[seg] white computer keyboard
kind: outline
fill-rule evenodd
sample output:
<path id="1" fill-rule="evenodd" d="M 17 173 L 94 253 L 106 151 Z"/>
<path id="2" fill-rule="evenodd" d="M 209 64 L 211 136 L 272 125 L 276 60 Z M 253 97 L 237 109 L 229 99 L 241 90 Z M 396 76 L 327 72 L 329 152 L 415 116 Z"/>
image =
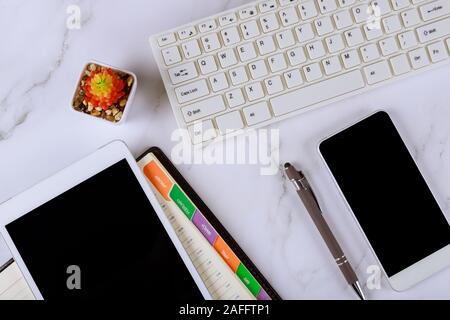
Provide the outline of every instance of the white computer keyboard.
<path id="1" fill-rule="evenodd" d="M 189 130 L 194 143 L 252 128 L 260 127 L 365 91 L 377 86 L 424 71 L 449 62 L 450 38 L 450 0 L 374 0 L 271 0 L 255 2 L 151 37 L 151 43 L 178 125 Z"/>

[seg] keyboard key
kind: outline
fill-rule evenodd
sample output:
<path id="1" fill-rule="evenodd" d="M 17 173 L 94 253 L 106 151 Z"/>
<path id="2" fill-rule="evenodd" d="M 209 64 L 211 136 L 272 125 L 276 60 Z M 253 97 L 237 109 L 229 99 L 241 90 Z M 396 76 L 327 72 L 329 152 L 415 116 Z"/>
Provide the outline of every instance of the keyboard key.
<path id="1" fill-rule="evenodd" d="M 367 45 L 360 48 L 361 55 L 363 59 L 364 62 L 369 62 L 379 58 L 380 56 L 377 45 L 372 43 L 372 44 Z"/>
<path id="2" fill-rule="evenodd" d="M 428 25 L 417 28 L 417 32 L 419 39 L 420 42 L 423 43 L 437 39 L 441 37 L 446 37 L 444 36 L 450 35 L 450 17 L 448 17 L 448 18 L 428 24 Z"/>
<path id="3" fill-rule="evenodd" d="M 409 32 L 404 32 L 406 33 L 399 34 L 398 38 L 400 45 L 401 48 L 403 49 L 407 49 L 413 47 L 415 47 L 417 44 L 417 40 L 414 32 L 412 31 L 407 31 Z"/>
<path id="4" fill-rule="evenodd" d="M 357 22 L 355 23 L 367 22 L 369 19 L 369 12 L 371 12 L 367 4 L 363 4 L 352 8 L 352 9 L 354 20 Z"/>
<path id="5" fill-rule="evenodd" d="M 235 54 L 233 49 L 229 49 L 218 53 L 218 57 L 220 64 L 222 67 L 223 68 L 227 68 L 234 65 L 238 62 Z"/>
<path id="6" fill-rule="evenodd" d="M 279 49 L 284 49 L 292 46 L 295 45 L 295 39 L 293 34 L 291 30 L 285 30 L 285 31 L 277 33 L 275 36 L 276 39 L 279 47 L 281 48 Z"/>
<path id="7" fill-rule="evenodd" d="M 337 56 L 333 56 L 331 57 L 326 59 L 322 61 L 322 64 L 326 75 L 331 75 L 339 72 L 342 70 L 342 66 L 340 61 L 338 57 Z"/>
<path id="8" fill-rule="evenodd" d="M 274 77 L 266 79 L 264 82 L 265 84 L 266 90 L 269 95 L 272 95 L 280 92 L 284 90 L 284 87 L 281 79 L 280 76 L 274 76 Z"/>
<path id="9" fill-rule="evenodd" d="M 176 47 L 172 47 L 162 50 L 162 54 L 165 64 L 168 66 L 175 64 L 182 61 L 182 60 L 178 47 L 174 46 Z"/>
<path id="10" fill-rule="evenodd" d="M 410 4 L 409 0 L 391 0 L 392 8 L 393 6 L 394 10 L 400 10 L 405 8 L 409 6 Z"/>
<path id="11" fill-rule="evenodd" d="M 341 29 L 346 28 L 352 25 L 353 24 L 353 20 L 350 14 L 350 11 L 346 10 L 344 10 L 334 14 L 333 17 L 337 29 Z"/>
<path id="12" fill-rule="evenodd" d="M 291 4 L 295 2 L 296 1 L 298 0 L 278 0 L 280 4 L 280 6 L 286 6 Z"/>
<path id="13" fill-rule="evenodd" d="M 376 1 L 372 1 L 371 3 L 372 13 L 373 11 L 376 15 L 378 11 L 379 13 L 380 14 L 378 15 L 383 16 L 391 12 L 392 10 L 390 5 L 389 0 L 374 0 Z"/>
<path id="14" fill-rule="evenodd" d="M 260 82 L 258 82 L 245 86 L 245 90 L 247 97 L 250 102 L 257 100 L 264 97 L 264 91 Z"/>
<path id="15" fill-rule="evenodd" d="M 231 107 L 229 108 L 234 108 L 245 104 L 246 101 L 243 94 L 241 89 L 235 89 L 225 94 L 228 104 Z"/>
<path id="16" fill-rule="evenodd" d="M 320 10 L 322 14 L 326 14 L 336 10 L 337 9 L 337 5 L 335 1 L 336 0 L 318 0 L 319 10 Z"/>
<path id="17" fill-rule="evenodd" d="M 268 63 L 272 73 L 274 73 L 278 72 L 287 68 L 287 64 L 283 53 L 282 53 L 275 55 L 268 58 Z"/>
<path id="18" fill-rule="evenodd" d="M 271 36 L 267 36 L 267 37 L 262 38 L 257 41 L 257 45 L 260 55 L 265 55 L 273 52 L 276 51 L 276 46 L 272 37 Z"/>
<path id="19" fill-rule="evenodd" d="M 372 40 L 381 37 L 383 34 L 381 28 L 377 28 L 372 26 L 370 26 L 367 24 L 366 23 L 363 27 L 364 32 L 366 36 L 367 40 L 371 41 Z"/>
<path id="20" fill-rule="evenodd" d="M 300 43 L 310 40 L 314 38 L 314 32 L 312 28 L 311 24 L 307 23 L 309 24 L 304 24 L 299 26 L 295 28 L 295 33 L 296 31 L 297 38 Z"/>
<path id="21" fill-rule="evenodd" d="M 305 20 L 307 20 L 316 17 L 318 13 L 317 10 L 316 6 L 314 2 L 315 1 L 306 1 L 308 2 L 301 3 L 298 7 L 302 19 Z"/>
<path id="22" fill-rule="evenodd" d="M 242 129 L 244 128 L 244 124 L 241 115 L 239 111 L 234 111 L 229 113 L 228 113 L 218 117 L 215 119 L 219 130 L 222 135 L 233 132 L 237 130 Z"/>
<path id="23" fill-rule="evenodd" d="M 348 46 L 350 47 L 358 45 L 364 42 L 364 39 L 361 31 L 360 28 L 354 28 L 350 30 L 349 30 L 344 33 L 346 40 Z"/>
<path id="24" fill-rule="evenodd" d="M 277 7 L 277 5 L 276 0 L 269 0 L 264 2 L 263 2 L 258 5 L 260 6 L 258 6 L 261 13 L 264 13 L 275 10 Z"/>
<path id="25" fill-rule="evenodd" d="M 173 68 L 168 71 L 169 72 L 169 76 L 173 84 L 175 85 L 198 77 L 198 73 L 194 63 L 190 62 Z"/>
<path id="26" fill-rule="evenodd" d="M 207 117 L 225 110 L 226 108 L 222 96 L 218 95 L 207 99 L 182 108 L 181 110 L 183 115 L 186 122 L 187 123 L 195 121 L 205 117 Z"/>
<path id="27" fill-rule="evenodd" d="M 201 53 L 201 51 L 199 46 L 197 40 L 193 40 L 183 44 L 182 47 L 183 52 L 186 59 L 190 59 L 199 56 Z"/>
<path id="28" fill-rule="evenodd" d="M 197 61 L 200 68 L 201 73 L 205 75 L 208 74 L 218 71 L 218 68 L 215 60 L 213 56 L 207 56 L 203 58 L 202 58 Z"/>
<path id="29" fill-rule="evenodd" d="M 260 103 L 244 108 L 243 111 L 246 121 L 249 126 L 252 126 L 271 119 L 271 115 L 267 102 L 260 102 Z"/>
<path id="30" fill-rule="evenodd" d="M 317 19 L 314 22 L 315 27 L 318 35 L 321 36 L 327 34 L 328 34 L 334 31 L 334 28 L 331 20 L 330 17 L 325 17 Z"/>
<path id="31" fill-rule="evenodd" d="M 239 16 L 241 20 L 249 19 L 257 14 L 256 8 L 254 7 L 248 7 L 250 8 L 243 9 L 239 11 Z"/>
<path id="32" fill-rule="evenodd" d="M 390 68 L 387 62 L 388 61 L 382 61 L 380 62 L 379 62 L 364 68 L 364 71 L 368 84 L 374 84 L 388 79 L 392 76 Z"/>
<path id="33" fill-rule="evenodd" d="M 214 126 L 211 120 L 204 120 L 204 121 L 196 123 L 195 124 L 188 127 L 188 130 L 190 134 L 192 142 L 195 144 L 208 141 L 213 139 L 217 137 L 217 131 Z"/>
<path id="34" fill-rule="evenodd" d="M 390 61 L 394 74 L 397 75 L 405 74 L 411 70 L 411 67 L 408 59 L 406 55 L 405 54 L 401 54 L 390 59 Z"/>
<path id="35" fill-rule="evenodd" d="M 419 48 L 408 53 L 410 60 L 411 64 L 414 69 L 419 69 L 426 66 L 430 64 L 430 62 L 427 54 L 425 49 L 423 48 Z"/>
<path id="36" fill-rule="evenodd" d="M 439 62 L 446 59 L 448 56 L 447 51 L 443 42 L 436 42 L 427 46 L 427 49 L 431 58 L 431 61 L 434 63 Z"/>
<path id="37" fill-rule="evenodd" d="M 249 21 L 240 25 L 241 31 L 245 40 L 248 40 L 256 37 L 260 35 L 260 31 L 257 22 L 254 20 L 250 20 L 252 21 Z"/>
<path id="38" fill-rule="evenodd" d="M 362 63 L 361 62 L 359 55 L 356 50 L 352 50 L 341 54 L 341 58 L 343 62 L 346 69 L 350 69 Z"/>
<path id="39" fill-rule="evenodd" d="M 202 80 L 182 86 L 175 89 L 175 93 L 180 104 L 184 104 L 184 103 L 192 101 L 205 96 L 209 94 L 209 89 L 207 84 L 205 80 Z"/>
<path id="40" fill-rule="evenodd" d="M 260 18 L 260 22 L 264 33 L 269 33 L 278 29 L 279 29 L 279 24 L 277 16 L 274 14 L 270 14 Z"/>
<path id="41" fill-rule="evenodd" d="M 204 22 L 198 25 L 198 28 L 201 33 L 204 33 L 212 31 L 216 29 L 217 27 L 216 21 L 214 20 L 210 20 L 205 22 Z"/>
<path id="42" fill-rule="evenodd" d="M 303 47 L 297 47 L 293 49 L 286 52 L 290 63 L 290 65 L 295 66 L 300 64 L 306 61 L 306 58 Z"/>
<path id="43" fill-rule="evenodd" d="M 297 14 L 297 12 L 294 7 L 288 7 L 290 8 L 283 9 L 279 11 L 279 16 L 282 23 L 284 27 L 289 26 L 295 24 L 299 22 L 299 18 Z"/>
<path id="44" fill-rule="evenodd" d="M 229 84 L 226 76 L 225 73 L 220 73 L 213 76 L 209 77 L 209 81 L 212 89 L 214 92 L 218 92 L 227 89 L 229 86 Z"/>
<path id="45" fill-rule="evenodd" d="M 303 79 L 301 73 L 299 69 L 294 69 L 294 70 L 284 73 L 283 77 L 284 77 L 287 86 L 290 90 L 292 88 L 300 85 L 303 84 Z"/>
<path id="46" fill-rule="evenodd" d="M 325 38 L 325 42 L 328 50 L 330 53 L 334 53 L 343 50 L 345 47 L 342 37 L 340 34 L 338 34 Z"/>
<path id="47" fill-rule="evenodd" d="M 306 80 L 309 82 L 316 80 L 321 78 L 323 74 L 319 64 L 318 63 L 314 63 L 307 66 L 303 67 L 303 71 L 305 75 Z"/>
<path id="48" fill-rule="evenodd" d="M 301 88 L 283 95 L 270 99 L 272 110 L 275 116 L 279 116 L 294 111 L 343 95 L 362 88 L 365 86 L 364 80 L 359 70 L 355 70 L 348 73 L 331 78 L 306 87 Z"/>
<path id="49" fill-rule="evenodd" d="M 252 63 L 248 66 L 250 71 L 251 77 L 256 80 L 257 79 L 264 77 L 268 75 L 268 72 L 266 64 L 264 60 L 259 60 Z"/>
<path id="50" fill-rule="evenodd" d="M 162 47 L 173 43 L 177 41 L 176 40 L 175 34 L 171 33 L 164 35 L 159 37 L 157 40 L 160 47 Z"/>
<path id="51" fill-rule="evenodd" d="M 393 15 L 383 19 L 382 22 L 384 29 L 387 34 L 389 34 L 400 31 L 402 27 L 401 24 L 400 20 L 398 16 L 399 15 Z"/>
<path id="52" fill-rule="evenodd" d="M 237 22 L 237 18 L 235 14 L 233 13 L 229 13 L 231 14 L 224 15 L 220 17 L 219 18 L 219 23 L 221 27 L 225 26 L 236 23 Z"/>
<path id="53" fill-rule="evenodd" d="M 324 47 L 322 41 L 315 41 L 317 42 L 310 43 L 306 45 L 306 50 L 311 60 L 324 56 L 326 52 Z"/>
<path id="54" fill-rule="evenodd" d="M 235 27 L 230 27 L 232 28 L 225 29 L 221 31 L 221 34 L 223 42 L 225 45 L 226 46 L 230 46 L 235 44 L 241 41 L 240 35 L 237 28 Z"/>
<path id="55" fill-rule="evenodd" d="M 357 1 L 355 0 L 338 0 L 339 6 L 342 7 L 346 7 L 351 5 L 355 3 Z"/>
<path id="56" fill-rule="evenodd" d="M 255 49 L 253 43 L 249 42 L 237 47 L 237 52 L 238 50 L 239 57 L 242 62 L 247 62 L 245 61 L 251 60 L 257 57 L 257 54 Z"/>
<path id="57" fill-rule="evenodd" d="M 404 26 L 407 28 L 414 26 L 420 23 L 421 21 L 417 9 L 414 8 L 403 12 L 402 11 L 401 16 Z"/>
<path id="58" fill-rule="evenodd" d="M 194 36 L 197 34 L 196 28 L 193 26 L 189 27 L 186 27 L 188 28 L 179 31 L 178 34 L 180 40 L 184 40 Z"/>
<path id="59" fill-rule="evenodd" d="M 239 85 L 248 81 L 249 80 L 248 77 L 245 67 L 239 67 L 237 68 L 232 70 L 231 69 L 229 73 L 232 84 L 235 86 Z"/>
<path id="60" fill-rule="evenodd" d="M 379 44 L 382 54 L 385 56 L 391 55 L 399 50 L 397 42 L 394 37 L 390 37 L 379 41 Z"/>
<path id="61" fill-rule="evenodd" d="M 424 21 L 428 21 L 437 18 L 442 17 L 450 13 L 450 1 L 446 0 L 437 0 L 439 1 L 432 2 L 428 4 L 426 4 L 420 7 L 419 10 Z"/>
<path id="62" fill-rule="evenodd" d="M 221 48 L 221 44 L 219 38 L 217 34 L 213 33 L 214 34 L 210 34 L 201 38 L 201 41 L 204 49 L 206 53 L 217 50 Z"/>

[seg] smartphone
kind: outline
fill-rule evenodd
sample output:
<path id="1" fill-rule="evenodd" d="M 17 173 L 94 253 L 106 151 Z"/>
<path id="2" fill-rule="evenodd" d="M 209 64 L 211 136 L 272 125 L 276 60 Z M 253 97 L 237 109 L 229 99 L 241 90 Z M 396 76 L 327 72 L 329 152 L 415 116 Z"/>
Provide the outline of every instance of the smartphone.
<path id="1" fill-rule="evenodd" d="M 380 111 L 322 141 L 319 146 L 319 151 L 340 191 L 364 234 L 394 290 L 402 291 L 407 289 L 442 269 L 450 265 L 450 226 L 441 208 L 389 115 L 385 111 Z"/>

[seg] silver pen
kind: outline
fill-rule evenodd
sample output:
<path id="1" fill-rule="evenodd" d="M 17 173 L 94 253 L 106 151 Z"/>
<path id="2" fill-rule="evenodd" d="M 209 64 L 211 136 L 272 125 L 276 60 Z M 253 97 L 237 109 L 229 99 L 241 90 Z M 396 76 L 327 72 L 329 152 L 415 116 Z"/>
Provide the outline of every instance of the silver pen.
<path id="1" fill-rule="evenodd" d="M 350 286 L 354 289 L 358 296 L 362 300 L 366 300 L 365 296 L 359 281 L 354 271 L 340 246 L 324 218 L 318 202 L 310 185 L 303 173 L 301 171 L 297 171 L 290 163 L 286 163 L 284 166 L 285 173 L 287 177 L 294 185 L 301 200 L 305 206 L 314 223 L 334 258 L 337 265 Z"/>

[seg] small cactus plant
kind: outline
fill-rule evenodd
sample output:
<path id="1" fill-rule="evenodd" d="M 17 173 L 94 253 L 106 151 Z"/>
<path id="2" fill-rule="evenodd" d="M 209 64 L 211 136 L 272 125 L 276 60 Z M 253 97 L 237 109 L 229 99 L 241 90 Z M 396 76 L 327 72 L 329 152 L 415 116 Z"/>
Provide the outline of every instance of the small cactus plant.
<path id="1" fill-rule="evenodd" d="M 92 105 L 95 108 L 100 107 L 104 110 L 106 110 L 114 104 L 118 102 L 125 94 L 124 87 L 125 89 L 125 82 L 114 72 L 108 68 L 103 67 L 99 70 L 91 71 L 83 87 L 85 94 L 85 99 L 87 103 Z"/>
<path id="2" fill-rule="evenodd" d="M 72 102 L 72 107 L 77 111 L 110 121 L 115 123 L 120 121 L 124 115 L 124 111 L 128 104 L 130 96 L 134 88 L 135 82 L 135 76 L 126 72 L 114 69 L 94 63 L 89 63 L 83 71 Z"/>

